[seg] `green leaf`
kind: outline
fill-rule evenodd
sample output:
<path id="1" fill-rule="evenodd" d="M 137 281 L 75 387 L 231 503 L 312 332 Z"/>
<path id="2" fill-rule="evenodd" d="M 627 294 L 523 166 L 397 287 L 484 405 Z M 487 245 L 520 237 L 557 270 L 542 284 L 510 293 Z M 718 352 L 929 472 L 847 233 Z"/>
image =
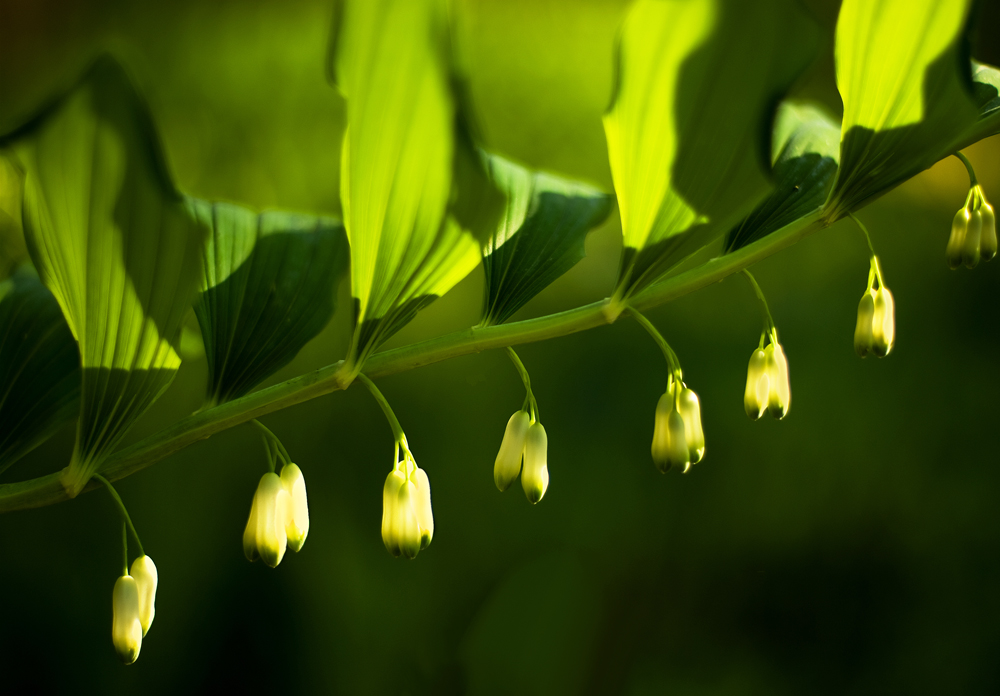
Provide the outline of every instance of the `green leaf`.
<path id="1" fill-rule="evenodd" d="M 456 109 L 450 76 L 446 4 L 435 0 L 365 0 L 346 3 L 341 12 L 332 45 L 335 79 L 347 102 L 347 129 L 342 150 L 341 197 L 345 224 L 351 247 L 351 271 L 356 327 L 344 373 L 352 379 L 371 351 L 413 317 L 414 313 L 463 279 L 480 260 L 479 244 L 473 233 L 448 211 L 453 201 L 453 173 L 456 162 Z"/>
<path id="2" fill-rule="evenodd" d="M 820 109 L 807 103 L 786 101 L 779 107 L 772 142 L 774 188 L 769 196 L 757 206 L 751 214 L 728 232 L 725 247 L 726 253 L 732 252 L 821 209 L 826 201 L 838 168 L 840 125 Z"/>
<path id="3" fill-rule="evenodd" d="M 622 221 L 624 244 L 619 276 L 610 311 L 618 313 L 632 294 L 649 285 L 693 251 L 722 235 L 770 191 L 768 146 L 774 105 L 815 54 L 816 30 L 794 4 L 778 0 L 749 3 L 742 0 L 638 0 L 628 14 L 619 37 L 617 90 L 611 107 L 603 119 Z"/>
<path id="4" fill-rule="evenodd" d="M 0 280 L 7 279 L 18 265 L 27 260 L 27 250 L 25 245 L 21 223 L 22 175 L 6 153 L 0 151 Z"/>
<path id="5" fill-rule="evenodd" d="M 964 31 L 970 2 L 963 0 L 944 2 L 937 0 L 844 0 L 838 18 L 835 50 L 837 83 L 844 105 L 840 167 L 825 216 L 832 221 L 859 207 L 955 151 L 956 141 L 976 125 L 981 115 L 970 88 L 970 64 L 963 55 Z"/>
<path id="6" fill-rule="evenodd" d="M 53 295 L 40 281 L 32 268 L 26 264 L 17 269 L 8 280 L 0 282 L 0 473 L 44 440 L 78 413 L 81 378 L 79 355 L 76 343 Z"/>
<path id="7" fill-rule="evenodd" d="M 585 257 L 584 243 L 588 232 L 603 221 L 611 210 L 611 196 L 587 185 L 541 172 L 531 171 L 498 156 L 485 155 L 489 174 L 499 189 L 506 194 L 507 202 L 504 214 L 483 250 L 483 264 L 485 275 L 483 325 L 502 323 L 538 293 Z"/>
<path id="8" fill-rule="evenodd" d="M 293 359 L 302 347 L 323 329 L 333 315 L 337 284 L 347 267 L 349 252 L 343 225 L 336 219 L 273 211 L 259 213 L 233 204 L 197 202 L 197 211 L 211 231 L 204 252 L 202 288 L 194 306 L 205 345 L 209 374 L 208 399 L 214 405 L 243 395 Z"/>
<path id="9" fill-rule="evenodd" d="M 164 392 L 181 363 L 173 345 L 198 283 L 201 252 L 205 230 L 170 183 L 149 113 L 119 65 L 108 57 L 96 62 L 79 85 L 44 115 L 19 133 L 13 147 L 25 173 L 24 212 L 25 240 L 39 275 L 57 300 L 80 349 L 83 370 L 80 415 L 74 454 L 61 480 L 71 496 L 78 493 L 139 416 Z"/>
<path id="10" fill-rule="evenodd" d="M 1000 133 L 1000 72 L 997 68 L 972 60 L 973 99 L 979 110 L 978 119 L 963 135 L 954 149 L 956 151 L 987 137 Z"/>

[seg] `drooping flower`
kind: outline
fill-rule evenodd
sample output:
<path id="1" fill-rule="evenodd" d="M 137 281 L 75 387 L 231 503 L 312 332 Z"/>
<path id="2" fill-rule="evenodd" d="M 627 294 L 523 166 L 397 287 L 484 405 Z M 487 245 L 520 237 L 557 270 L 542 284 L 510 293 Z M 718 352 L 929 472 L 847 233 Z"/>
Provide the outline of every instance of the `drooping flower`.
<path id="1" fill-rule="evenodd" d="M 753 420 L 759 419 L 767 410 L 770 391 L 770 383 L 766 366 L 766 355 L 763 349 L 759 348 L 752 354 L 748 368 L 748 373 L 744 397 L 744 404 L 747 415 Z"/>
<path id="2" fill-rule="evenodd" d="M 288 463 L 282 467 L 280 478 L 283 488 L 288 494 L 288 512 L 285 527 L 288 548 L 297 553 L 303 546 L 309 531 L 309 518 L 306 488 L 303 475 L 299 467 L 293 463 Z"/>
<path id="3" fill-rule="evenodd" d="M 703 459 L 705 450 L 705 439 L 701 421 L 700 403 L 696 393 L 684 385 L 680 394 L 680 403 L 679 412 L 684 422 L 685 428 L 685 439 L 689 452 L 689 459 L 691 464 L 697 464 Z"/>
<path id="4" fill-rule="evenodd" d="M 544 497 L 549 483 L 549 474 L 547 466 L 547 436 L 544 428 L 539 421 L 535 421 L 529 425 L 525 438 L 524 457 L 524 467 L 521 477 L 522 486 L 528 501 L 535 505 Z"/>
<path id="5" fill-rule="evenodd" d="M 155 597 L 158 581 L 158 573 L 155 565 L 149 556 L 143 555 L 133 561 L 130 572 L 135 581 L 138 593 L 139 615 L 143 637 L 148 632 L 155 615 Z"/>
<path id="6" fill-rule="evenodd" d="M 872 256 L 868 287 L 859 304 L 854 340 L 855 351 L 862 359 L 870 353 L 883 358 L 890 353 L 893 347 L 895 338 L 894 301 L 892 294 L 885 285 L 881 275 L 877 257 Z"/>
<path id="7" fill-rule="evenodd" d="M 287 543 L 286 528 L 291 500 L 278 475 L 272 472 L 262 475 L 253 500 L 250 514 L 243 538 L 244 551 L 247 558 L 253 562 L 258 556 L 269 566 L 273 568 L 280 563 L 285 552 Z"/>
<path id="8" fill-rule="evenodd" d="M 790 407 L 790 385 L 788 363 L 780 343 L 773 341 L 764 349 L 765 357 L 765 368 L 767 373 L 769 385 L 768 410 L 773 417 L 780 420 L 786 416 Z"/>
<path id="9" fill-rule="evenodd" d="M 126 574 L 119 577 L 115 584 L 113 592 L 113 614 L 112 637 L 114 646 L 121 660 L 126 664 L 134 663 L 139 654 L 144 633 L 143 627 L 140 617 L 140 592 L 135 577 Z"/>
<path id="10" fill-rule="evenodd" d="M 497 488 L 501 491 L 505 491 L 520 474 L 527 433 L 530 425 L 530 416 L 525 410 L 519 410 L 512 415 L 507 424 L 503 439 L 494 465 L 494 477 Z"/>
<path id="11" fill-rule="evenodd" d="M 397 461 L 392 472 L 387 476 L 383 490 L 382 538 L 387 550 L 394 556 L 404 555 L 412 559 L 430 544 L 433 537 L 434 525 L 430 494 L 430 483 L 425 471 L 418 466 L 403 442 L 404 457 L 402 461 Z"/>

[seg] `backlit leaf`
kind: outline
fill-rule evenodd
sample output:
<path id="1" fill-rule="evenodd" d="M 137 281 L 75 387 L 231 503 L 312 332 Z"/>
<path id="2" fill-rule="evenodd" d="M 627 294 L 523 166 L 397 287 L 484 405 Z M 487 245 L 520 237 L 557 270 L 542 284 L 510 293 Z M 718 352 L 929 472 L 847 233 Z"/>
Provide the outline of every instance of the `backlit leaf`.
<path id="1" fill-rule="evenodd" d="M 356 310 L 356 327 L 345 371 L 351 379 L 371 351 L 413 317 L 419 309 L 447 291 L 468 274 L 480 259 L 479 245 L 474 235 L 450 214 L 455 160 L 456 109 L 449 72 L 447 6 L 440 0 L 359 0 L 343 5 L 332 45 L 335 81 L 347 100 L 347 129 L 342 150 L 341 195 L 346 230 L 351 246 L 351 281 Z"/>
<path id="2" fill-rule="evenodd" d="M 61 480 L 71 496 L 78 493 L 139 416 L 167 388 L 181 362 L 171 343 L 176 340 L 182 320 L 197 288 L 205 227 L 198 223 L 168 178 L 150 116 L 119 65 L 110 58 L 102 58 L 92 67 L 80 84 L 41 118 L 19 133 L 13 148 L 25 173 L 24 214 L 25 240 L 39 275 L 58 301 L 72 333 L 78 341 L 83 369 L 80 414 L 73 457 Z"/>
<path id="3" fill-rule="evenodd" d="M 5 153 L 0 151 L 0 280 L 7 278 L 19 264 L 27 259 L 27 250 L 25 246 L 21 224 L 21 210 L 22 188 L 21 174 Z"/>
<path id="4" fill-rule="evenodd" d="M 202 289 L 194 305 L 204 341 L 209 372 L 208 398 L 213 405 L 241 396 L 289 362 L 307 342 L 317 335 L 333 316 L 336 287 L 347 266 L 349 252 L 343 225 L 336 219 L 272 211 L 259 213 L 234 204 L 197 202 L 198 213 L 211 230 L 204 252 Z"/>
<path id="5" fill-rule="evenodd" d="M 981 112 L 970 91 L 970 63 L 963 57 L 962 42 L 970 2 L 963 0 L 844 0 L 838 18 L 835 49 L 837 83 L 844 105 L 840 167 L 826 214 L 832 221 L 854 210 L 953 152 L 957 140 L 979 122 Z"/>
<path id="6" fill-rule="evenodd" d="M 840 131 L 839 124 L 821 110 L 807 103 L 783 102 L 776 117 L 772 148 L 774 188 L 767 198 L 758 205 L 750 215 L 728 232 L 725 249 L 727 253 L 743 247 L 822 208 L 827 198 L 837 170 Z"/>
<path id="7" fill-rule="evenodd" d="M 9 279 L 0 283 L 0 472 L 5 470 L 18 459 L 42 442 L 61 426 L 76 416 L 78 412 L 81 376 L 77 345 L 53 295 L 40 281 L 32 268 L 26 264 L 15 271 Z"/>
<path id="8" fill-rule="evenodd" d="M 497 156 L 486 156 L 487 167 L 492 179 L 506 196 L 506 208 L 498 226 L 483 250 L 483 264 L 485 275 L 483 325 L 502 323 L 548 285 L 571 268 L 585 256 L 584 242 L 589 231 L 604 220 L 610 211 L 611 196 L 587 185 L 541 172 L 532 171 Z"/>
<path id="9" fill-rule="evenodd" d="M 816 31 L 794 4 L 778 0 L 751 3 L 740 0 L 638 0 L 627 16 L 619 37 L 617 87 L 614 101 L 604 120 L 610 160 L 622 220 L 624 243 L 619 276 L 610 311 L 619 312 L 630 295 L 649 285 L 693 251 L 726 232 L 769 192 L 769 138 L 774 104 L 813 57 Z"/>

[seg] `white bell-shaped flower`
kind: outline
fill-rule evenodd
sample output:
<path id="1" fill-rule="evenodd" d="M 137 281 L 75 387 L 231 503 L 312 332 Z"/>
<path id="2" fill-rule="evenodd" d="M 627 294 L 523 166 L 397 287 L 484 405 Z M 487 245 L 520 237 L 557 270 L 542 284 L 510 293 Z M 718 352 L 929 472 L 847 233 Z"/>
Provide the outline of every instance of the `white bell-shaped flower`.
<path id="1" fill-rule="evenodd" d="M 701 421 L 700 403 L 696 393 L 684 385 L 680 395 L 680 407 L 679 412 L 684 422 L 685 428 L 685 438 L 689 453 L 689 464 L 697 464 L 703 459 L 705 451 L 705 439 Z"/>
<path id="2" fill-rule="evenodd" d="M 894 299 L 888 288 L 881 286 L 874 292 L 873 301 L 872 334 L 872 352 L 879 357 L 883 357 L 889 354 L 893 348 L 895 336 L 894 307 Z"/>
<path id="3" fill-rule="evenodd" d="M 155 597 L 158 580 L 158 573 L 155 565 L 149 556 L 143 555 L 134 560 L 129 573 L 134 579 L 137 586 L 139 607 L 139 617 L 144 637 L 148 631 L 155 616 Z"/>
<path id="4" fill-rule="evenodd" d="M 505 491 L 517 477 L 520 474 L 527 432 L 530 424 L 530 416 L 525 410 L 519 410 L 509 419 L 495 463 L 494 472 L 495 483 L 500 491 Z"/>
<path id="5" fill-rule="evenodd" d="M 287 545 L 286 526 L 289 517 L 290 497 L 277 473 L 269 472 L 262 476 L 253 500 L 250 516 L 244 534 L 243 541 L 245 556 L 252 561 L 259 557 L 270 567 L 276 567 L 282 560 Z"/>
<path id="6" fill-rule="evenodd" d="M 112 637 L 114 646 L 121 660 L 126 664 L 134 663 L 139 654 L 144 632 L 140 617 L 140 592 L 135 578 L 130 575 L 121 575 L 116 582 L 113 591 L 113 614 Z"/>
<path id="7" fill-rule="evenodd" d="M 528 501 L 535 505 L 545 496 L 549 482 L 549 474 L 547 466 L 547 437 L 544 427 L 537 421 L 530 424 L 526 432 L 524 455 L 524 468 L 521 475 L 522 486 Z"/>
<path id="8" fill-rule="evenodd" d="M 752 355 L 748 367 L 748 373 L 744 397 L 744 404 L 747 415 L 753 420 L 758 420 L 767 410 L 770 391 L 770 383 L 766 366 L 766 355 L 763 349 L 758 348 Z"/>
<path id="9" fill-rule="evenodd" d="M 288 495 L 288 514 L 285 526 L 288 548 L 297 553 L 303 546 L 309 531 L 309 518 L 306 488 L 303 475 L 299 467 L 292 462 L 282 467 L 280 478 L 283 486 Z"/>
<path id="10" fill-rule="evenodd" d="M 790 407 L 790 387 L 788 363 L 780 343 L 771 342 L 765 349 L 765 363 L 769 384 L 768 410 L 774 418 L 781 419 L 786 416 Z"/>

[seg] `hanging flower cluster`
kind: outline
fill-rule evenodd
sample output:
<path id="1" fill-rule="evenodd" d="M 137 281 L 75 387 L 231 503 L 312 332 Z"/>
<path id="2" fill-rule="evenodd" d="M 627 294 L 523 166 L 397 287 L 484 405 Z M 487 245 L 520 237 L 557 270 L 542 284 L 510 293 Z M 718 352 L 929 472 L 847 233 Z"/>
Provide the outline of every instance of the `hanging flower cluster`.
<path id="1" fill-rule="evenodd" d="M 404 437 L 401 441 L 397 442 L 394 467 L 387 477 L 383 489 L 383 511 L 381 533 L 386 549 L 395 557 L 403 555 L 413 560 L 421 550 L 428 548 L 433 538 L 434 527 L 429 480 L 425 471 L 417 465 Z M 400 450 L 404 454 L 400 460 Z"/>
<path id="2" fill-rule="evenodd" d="M 982 187 L 977 180 L 971 164 L 965 156 L 960 153 L 955 154 L 966 166 L 970 176 L 970 187 L 964 206 L 955 215 L 946 249 L 946 258 L 950 268 L 955 269 L 964 264 L 968 268 L 974 268 L 981 260 L 990 261 L 997 253 L 996 219 L 993 208 L 986 199 Z"/>
<path id="3" fill-rule="evenodd" d="M 547 462 L 547 433 L 538 419 L 538 405 L 531 388 L 530 378 L 526 369 L 514 350 L 508 347 L 507 352 L 522 378 L 526 390 L 525 405 L 512 415 L 508 422 L 494 466 L 494 482 L 501 492 L 506 490 L 520 474 L 523 489 L 528 501 L 533 504 L 540 502 L 547 490 L 549 482 L 549 474 Z"/>
<path id="4" fill-rule="evenodd" d="M 290 461 L 288 453 L 275 435 L 258 421 L 252 421 L 262 432 L 267 453 L 270 471 L 261 477 L 252 501 L 250 514 L 243 535 L 243 547 L 245 556 L 252 562 L 259 558 L 267 565 L 273 568 L 280 564 L 288 547 L 294 552 L 300 551 L 305 542 L 309 528 L 308 504 L 304 477 L 299 467 Z M 275 471 L 276 460 L 283 461 L 280 477 Z"/>

